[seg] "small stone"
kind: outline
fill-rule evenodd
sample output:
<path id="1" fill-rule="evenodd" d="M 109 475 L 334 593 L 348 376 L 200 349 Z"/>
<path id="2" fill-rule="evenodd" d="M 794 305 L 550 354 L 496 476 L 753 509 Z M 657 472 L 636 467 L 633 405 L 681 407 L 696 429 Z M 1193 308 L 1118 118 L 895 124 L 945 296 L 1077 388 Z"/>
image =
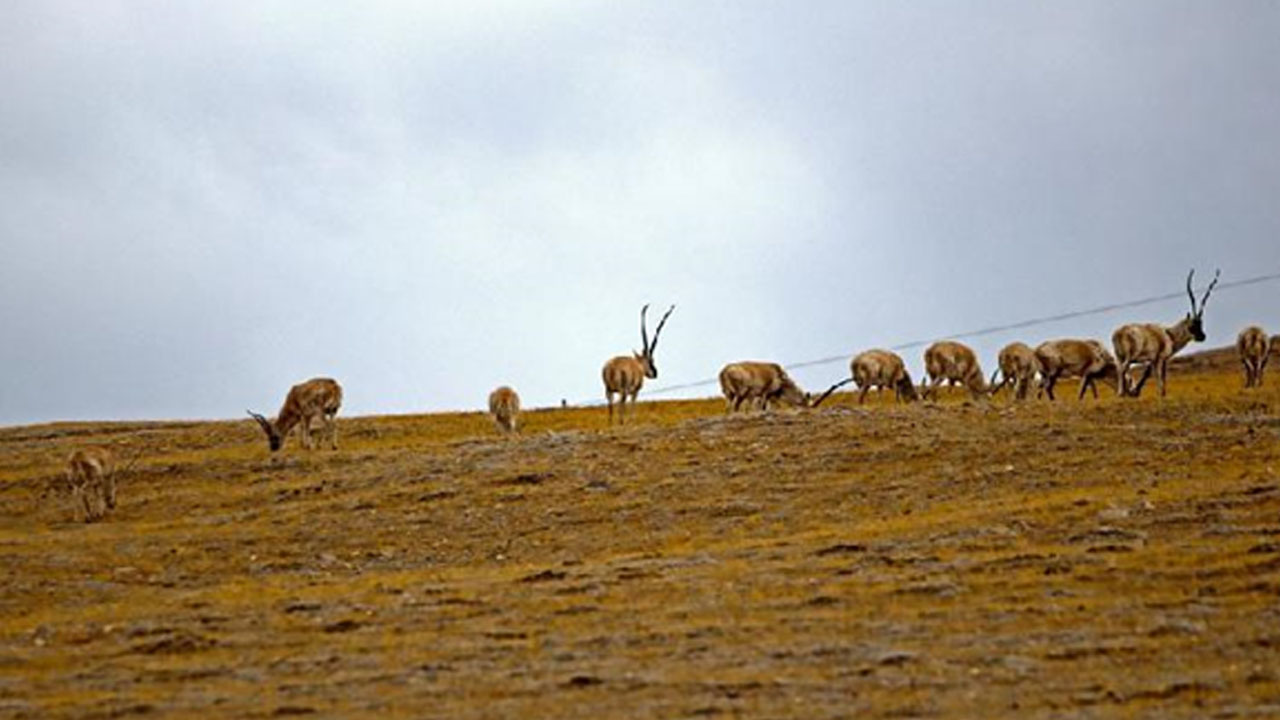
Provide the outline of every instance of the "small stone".
<path id="1" fill-rule="evenodd" d="M 1098 519 L 1105 521 L 1112 522 L 1129 518 L 1130 511 L 1122 507 L 1111 506 L 1098 513 Z"/>

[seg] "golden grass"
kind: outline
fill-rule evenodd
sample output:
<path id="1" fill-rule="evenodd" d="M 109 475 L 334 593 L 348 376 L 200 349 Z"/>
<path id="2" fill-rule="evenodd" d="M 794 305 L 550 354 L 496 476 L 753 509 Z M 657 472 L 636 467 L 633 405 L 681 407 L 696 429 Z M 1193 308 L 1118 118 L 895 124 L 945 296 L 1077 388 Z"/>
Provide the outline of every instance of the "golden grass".
<path id="1" fill-rule="evenodd" d="M 971 403 L 952 393 L 939 404 L 900 406 L 875 395 L 863 408 L 841 394 L 821 411 L 723 417 L 720 400 L 641 403 L 633 426 L 609 429 L 603 408 L 526 412 L 520 437 L 503 439 L 483 414 L 371 417 L 340 420 L 341 451 L 302 452 L 293 440 L 273 459 L 251 422 L 62 424 L 0 430 L 0 716 L 51 718 L 136 715 L 256 717 L 302 713 L 420 717 L 885 717 L 1254 716 L 1280 712 L 1280 427 L 1275 386 L 1244 393 L 1236 373 L 1215 366 L 1175 371 L 1168 399 Z M 38 492 L 74 448 L 95 443 L 147 448 L 146 457 L 121 484 L 121 506 L 101 524 L 76 524 L 66 498 L 39 502 Z"/>

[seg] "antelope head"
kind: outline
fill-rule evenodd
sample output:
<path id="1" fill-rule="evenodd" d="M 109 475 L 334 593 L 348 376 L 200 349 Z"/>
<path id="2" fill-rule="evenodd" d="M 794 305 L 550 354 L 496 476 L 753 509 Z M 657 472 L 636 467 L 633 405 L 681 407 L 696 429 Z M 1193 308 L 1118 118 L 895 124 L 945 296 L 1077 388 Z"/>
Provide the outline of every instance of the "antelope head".
<path id="1" fill-rule="evenodd" d="M 904 372 L 898 384 L 898 389 L 907 402 L 919 401 L 920 397 L 914 384 L 913 383 L 909 373 Z"/>
<path id="2" fill-rule="evenodd" d="M 643 353 L 632 353 L 643 367 L 645 376 L 650 379 L 655 379 L 659 376 L 654 359 L 654 355 L 660 334 L 669 316 L 674 309 L 674 304 L 669 308 L 661 319 L 655 331 L 652 343 L 648 340 L 646 325 L 646 315 L 648 304 L 642 306 L 641 317 L 641 332 Z"/>
<path id="3" fill-rule="evenodd" d="M 1206 290 L 1197 308 L 1197 301 L 1192 289 L 1192 282 L 1194 274 L 1193 268 L 1188 275 L 1186 287 L 1191 305 L 1191 311 L 1184 320 L 1191 335 L 1198 342 L 1203 342 L 1206 338 L 1203 328 L 1202 318 L 1205 305 L 1220 276 L 1220 270 L 1215 272 L 1215 277 Z"/>
<path id="4" fill-rule="evenodd" d="M 267 436 L 269 443 L 270 450 L 273 452 L 278 451 L 282 445 L 283 440 L 275 425 L 260 414 L 255 413 L 251 411 L 247 411 L 250 416 L 257 421 Z"/>

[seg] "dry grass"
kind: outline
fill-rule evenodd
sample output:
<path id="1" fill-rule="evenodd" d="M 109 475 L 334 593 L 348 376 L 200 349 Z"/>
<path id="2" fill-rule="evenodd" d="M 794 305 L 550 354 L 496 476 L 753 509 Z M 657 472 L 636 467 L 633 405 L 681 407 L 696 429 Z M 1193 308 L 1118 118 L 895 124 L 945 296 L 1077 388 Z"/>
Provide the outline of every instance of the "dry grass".
<path id="1" fill-rule="evenodd" d="M 0 716 L 52 718 L 130 715 L 252 717 L 297 714 L 463 717 L 1258 717 L 1280 715 L 1280 382 L 1246 393 L 1233 366 L 1194 362 L 1173 371 L 1169 399 L 971 404 L 955 394 L 935 405 L 854 407 L 840 395 L 824 410 L 724 418 L 720 401 L 641 403 L 635 426 L 609 431 L 603 408 L 527 412 L 521 437 L 504 441 L 481 414 L 340 419 L 341 451 L 304 453 L 293 440 L 273 459 L 252 423 L 63 424 L 0 430 Z M 37 500 L 75 447 L 97 443 L 145 447 L 148 455 L 121 484 L 121 507 L 100 524 L 76 524 L 67 499 Z"/>

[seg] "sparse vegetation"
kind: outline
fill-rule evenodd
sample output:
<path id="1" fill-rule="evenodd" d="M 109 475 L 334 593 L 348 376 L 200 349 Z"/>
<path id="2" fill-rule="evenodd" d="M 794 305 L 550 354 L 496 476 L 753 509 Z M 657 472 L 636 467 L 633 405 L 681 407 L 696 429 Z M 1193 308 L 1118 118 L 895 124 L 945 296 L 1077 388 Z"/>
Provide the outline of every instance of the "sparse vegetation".
<path id="1" fill-rule="evenodd" d="M 75 423 L 0 429 L 0 717 L 113 717 L 150 712 L 176 717 L 263 717 L 306 713 L 419 717 L 877 717 L 1258 716 L 1280 712 L 1280 383 L 1244 392 L 1233 347 L 1213 357 L 1190 357 L 1172 376 L 1169 398 L 1119 399 L 1106 392 L 1098 403 L 975 403 L 958 387 L 934 403 L 899 405 L 886 393 L 860 408 L 848 393 L 821 409 L 724 416 L 722 400 L 640 403 L 627 428 L 609 429 L 606 408 L 525 411 L 519 437 L 499 438 L 486 413 L 340 419 L 344 441 L 339 451 L 269 453 L 254 423 Z M 68 498 L 38 500 L 75 448 L 123 443 L 149 450 L 119 487 L 119 507 L 101 523 L 78 523 Z"/>

